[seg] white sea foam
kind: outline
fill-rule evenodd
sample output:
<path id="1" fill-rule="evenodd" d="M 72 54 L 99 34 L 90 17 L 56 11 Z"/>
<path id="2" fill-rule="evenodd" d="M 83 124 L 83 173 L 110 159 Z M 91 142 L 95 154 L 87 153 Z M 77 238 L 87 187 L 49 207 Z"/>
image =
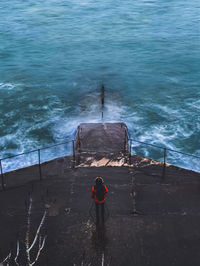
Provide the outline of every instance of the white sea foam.
<path id="1" fill-rule="evenodd" d="M 28 103 L 28 108 L 33 111 L 32 122 L 31 124 L 25 121 L 21 121 L 17 131 L 0 138 L 0 142 L 1 146 L 6 147 L 8 143 L 12 141 L 17 145 L 17 149 L 7 149 L 6 153 L 15 154 L 20 153 L 42 147 L 40 142 L 38 142 L 29 134 L 34 131 L 40 131 L 47 128 L 51 131 L 52 139 L 57 143 L 62 142 L 74 138 L 75 131 L 78 125 L 85 122 L 89 123 L 104 122 L 124 122 L 126 123 L 133 138 L 135 138 L 140 141 L 149 143 L 175 150 L 177 150 L 175 143 L 177 138 L 189 138 L 193 133 L 193 128 L 188 128 L 184 121 L 184 116 L 187 115 L 187 111 L 182 110 L 182 112 L 169 106 L 164 106 L 160 104 L 156 104 L 152 106 L 158 113 L 162 113 L 164 117 L 173 116 L 173 120 L 179 120 L 179 123 L 170 122 L 166 123 L 152 124 L 146 122 L 145 112 L 139 113 L 137 109 L 133 112 L 130 108 L 122 104 L 119 99 L 111 99 L 107 97 L 105 104 L 103 120 L 102 117 L 102 111 L 99 100 L 99 94 L 93 93 L 88 96 L 84 96 L 80 102 L 72 110 L 71 106 L 64 103 L 55 95 L 47 96 L 44 100 L 41 95 L 40 101 L 45 103 L 44 105 L 33 103 Z M 10 160 L 4 160 L 3 165 L 4 171 L 8 171 L 27 166 L 37 163 L 37 157 L 34 153 L 27 156 L 28 157 L 20 156 Z M 61 156 L 69 154 L 72 150 L 71 144 L 53 149 L 42 150 L 41 160 L 46 161 Z M 186 158 L 182 155 L 173 153 L 169 153 L 167 158 L 171 163 L 195 170 L 199 169 L 194 162 L 190 164 L 190 159 Z M 160 160 L 162 160 L 163 152 L 134 142 L 133 147 L 133 152 L 136 148 L 138 153 L 143 153 L 144 156 Z M 38 111 L 42 112 L 42 116 L 38 115 L 33 112 Z M 15 115 L 12 111 L 8 113 L 8 117 Z M 47 143 L 42 146 L 50 146 Z M 16 128 L 16 123 L 12 126 Z"/>
<path id="2" fill-rule="evenodd" d="M 164 126 L 159 126 L 161 127 L 156 126 L 154 127 L 150 127 L 148 131 L 145 131 L 141 137 L 139 137 L 139 140 L 143 142 L 151 143 L 156 145 L 157 144 L 158 146 L 167 147 L 171 149 L 172 149 L 175 147 L 171 144 L 169 144 L 172 140 L 176 138 L 177 133 L 174 133 L 170 135 L 169 132 L 167 135 L 167 132 Z"/>
<path id="3" fill-rule="evenodd" d="M 160 112 L 166 116 L 166 117 L 170 117 L 174 118 L 172 117 L 180 118 L 181 116 L 181 111 L 179 109 L 175 109 L 167 105 L 156 104 L 152 105 L 152 108 L 159 111 L 157 112 L 160 113 Z"/>
<path id="4" fill-rule="evenodd" d="M 163 124 L 155 126 L 151 126 L 140 135 L 137 139 L 142 142 L 156 145 L 165 148 L 177 151 L 184 152 L 177 148 L 175 144 L 177 139 L 181 137 L 181 139 L 190 137 L 193 133 L 193 131 L 188 131 L 183 128 L 180 124 L 171 124 L 168 128 Z M 187 155 L 175 152 L 171 152 L 167 151 L 167 162 L 184 168 L 189 169 L 200 172 L 200 159 Z M 136 149 L 136 154 L 138 153 L 140 155 L 161 161 L 163 161 L 163 150 L 158 148 L 134 142 L 132 144 L 132 150 Z M 200 152 L 196 151 L 195 155 L 199 156 Z"/>
<path id="5" fill-rule="evenodd" d="M 14 84 L 8 83 L 0 83 L 0 90 L 11 90 L 16 86 Z"/>
<path id="6" fill-rule="evenodd" d="M 21 151 L 47 145 L 67 139 L 80 122 L 122 121 L 126 122 L 133 137 L 168 147 L 179 148 L 187 151 L 187 144 L 193 146 L 190 150 L 195 152 L 198 148 L 199 142 L 197 133 L 200 129 L 199 108 L 200 110 L 198 67 L 195 62 L 199 60 L 199 40 L 197 31 L 199 20 L 198 8 L 199 0 L 191 1 L 190 9 L 186 10 L 183 1 L 176 1 L 176 8 L 170 8 L 171 2 L 159 1 L 159 10 L 156 1 L 100 1 L 84 0 L 64 1 L 53 0 L 49 1 L 35 1 L 34 6 L 30 0 L 20 4 L 17 9 L 10 5 L 6 5 L 6 1 L 1 1 L 2 8 L 6 11 L 1 13 L 1 19 L 5 25 L 2 29 L 1 40 L 1 47 L 8 47 L 1 56 L 1 73 L 5 78 L 11 76 L 6 80 L 0 79 L 1 108 L 2 114 L 0 118 L 1 132 L 0 136 L 8 134 L 13 136 L 12 141 L 17 143 L 17 148 L 12 150 L 5 148 L 1 154 L 11 153 L 15 154 Z M 100 82 L 105 84 L 106 101 L 103 120 L 101 120 L 100 95 L 89 96 L 89 91 L 100 91 Z M 15 32 L 14 36 L 18 44 L 8 46 L 11 37 L 6 32 Z M 188 35 L 193 38 L 187 38 L 187 42 L 170 42 L 178 36 L 181 41 Z M 148 17 L 144 15 L 148 6 L 152 5 Z M 112 100 L 111 94 L 117 94 L 118 100 Z M 46 132 L 46 138 L 41 138 L 42 132 Z M 177 141 L 182 139 L 186 141 L 177 145 Z M 16 84 L 19 80 L 23 84 Z M 167 17 L 169 23 L 165 23 Z M 16 128 L 20 128 L 19 134 Z M 15 116 L 13 110 L 17 111 Z"/>
<path id="7" fill-rule="evenodd" d="M 22 91 L 23 90 L 23 86 L 21 84 L 17 83 L 0 83 L 0 93 L 1 91 L 6 93 L 7 92 L 8 94 L 12 94 L 16 92 Z"/>
<path id="8" fill-rule="evenodd" d="M 191 101 L 191 99 L 188 101 L 186 101 L 186 105 L 195 110 L 195 108 L 198 112 L 200 109 L 200 99 L 196 100 L 192 99 Z"/>

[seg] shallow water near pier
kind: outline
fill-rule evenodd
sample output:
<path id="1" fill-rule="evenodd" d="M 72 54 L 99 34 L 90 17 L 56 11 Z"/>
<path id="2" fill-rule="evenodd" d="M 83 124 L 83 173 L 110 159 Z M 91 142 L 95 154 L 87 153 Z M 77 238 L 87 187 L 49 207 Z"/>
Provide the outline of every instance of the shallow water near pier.
<path id="1" fill-rule="evenodd" d="M 1 158 L 26 151 L 32 150 L 72 139 L 77 125 L 82 122 L 117 122 L 122 121 L 127 124 L 131 136 L 137 140 L 200 156 L 200 140 L 199 136 L 200 124 L 200 19 L 200 2 L 196 0 L 192 1 L 181 0 L 169 1 L 164 0 L 118 1 L 111 0 L 105 1 L 77 0 L 68 2 L 60 0 L 30 1 L 14 0 L 10 2 L 0 2 L 0 9 L 0 154 Z M 200 171 L 199 160 L 175 153 L 168 153 L 168 162 L 195 170 Z M 156 149 L 133 143 L 133 152 L 156 159 L 161 160 L 163 155 Z M 100 88 L 103 83 L 105 87 L 105 105 L 103 120 L 101 115 Z M 44 160 L 64 153 L 62 149 L 43 153 Z M 13 161 L 3 161 L 5 170 L 12 169 Z M 34 163 L 37 158 L 30 156 L 25 158 L 28 164 Z M 24 166 L 24 159 L 19 160 L 14 165 Z M 68 153 L 72 147 L 67 147 Z"/>

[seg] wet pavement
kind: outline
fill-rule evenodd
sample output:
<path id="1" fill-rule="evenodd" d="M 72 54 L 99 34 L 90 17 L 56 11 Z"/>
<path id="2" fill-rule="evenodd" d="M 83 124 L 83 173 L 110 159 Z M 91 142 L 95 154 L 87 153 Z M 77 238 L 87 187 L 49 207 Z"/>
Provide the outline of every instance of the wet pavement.
<path id="1" fill-rule="evenodd" d="M 40 170 L 38 165 L 4 174 L 6 191 L 0 190 L 0 262 L 11 252 L 10 265 L 16 265 L 15 260 L 21 265 L 28 265 L 26 261 L 30 254 L 30 262 L 37 260 L 35 265 L 48 266 L 132 266 L 166 266 L 173 265 L 180 266 L 200 266 L 200 174 L 169 165 L 165 167 L 161 163 L 137 156 L 129 157 L 128 150 L 126 128 L 124 124 L 118 123 L 114 124 L 81 124 L 76 138 L 75 156 L 60 158 L 41 165 L 42 180 L 40 180 Z M 105 209 L 105 224 L 100 224 L 97 228 L 95 222 L 95 207 L 90 194 L 96 176 L 102 176 L 109 191 L 107 197 Z"/>
<path id="2" fill-rule="evenodd" d="M 164 265 L 199 265 L 200 259 L 199 251 L 200 241 L 200 204 L 200 175 L 193 172 L 170 166 L 166 167 L 166 175 L 163 179 L 161 165 L 155 165 L 138 157 L 133 157 L 136 167 L 79 167 L 72 169 L 63 166 L 57 171 L 58 164 L 62 165 L 65 161 L 57 163 L 53 161 L 43 167 L 44 180 L 31 181 L 23 185 L 0 192 L 1 215 L 0 224 L 0 236 L 1 258 L 5 257 L 11 247 L 15 246 L 16 238 L 20 239 L 21 246 L 23 247 L 25 239 L 27 215 L 27 208 L 30 194 L 33 200 L 33 207 L 31 217 L 31 238 L 32 240 L 46 208 L 48 214 L 43 227 L 42 235 L 47 235 L 47 240 L 36 265 L 56 265 L 60 266 L 69 265 Z M 96 228 L 95 223 L 95 212 L 94 205 L 90 196 L 90 191 L 96 176 L 102 176 L 109 190 L 106 206 L 106 224 Z M 18 175 L 22 176 L 32 171 L 31 167 L 25 171 L 23 169 L 18 171 Z M 23 254 L 19 259 L 23 261 L 25 256 Z M 32 258 L 35 256 L 33 251 Z"/>

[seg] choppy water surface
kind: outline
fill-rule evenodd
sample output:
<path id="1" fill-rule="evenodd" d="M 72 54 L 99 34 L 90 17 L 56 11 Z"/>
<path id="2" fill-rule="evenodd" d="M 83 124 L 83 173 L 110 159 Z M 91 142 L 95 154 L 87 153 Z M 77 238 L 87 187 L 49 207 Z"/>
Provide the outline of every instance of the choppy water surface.
<path id="1" fill-rule="evenodd" d="M 100 89 L 102 82 L 105 86 L 106 92 L 104 121 L 123 121 L 127 123 L 131 136 L 138 140 L 193 154 L 200 155 L 200 50 L 200 0 L 189 1 L 185 0 L 139 0 L 135 1 L 103 0 L 75 0 L 71 1 L 55 0 L 31 1 L 14 0 L 0 2 L 0 142 L 1 158 L 11 155 L 71 139 L 77 125 L 81 122 L 101 122 Z M 193 161 L 185 156 L 169 153 L 169 161 L 175 164 L 200 171 L 200 160 Z M 137 146 L 137 152 L 157 159 L 161 158 L 161 153 L 153 149 Z M 4 168 L 10 169 L 11 165 L 5 160 Z M 30 161 L 34 158 L 25 157 Z"/>

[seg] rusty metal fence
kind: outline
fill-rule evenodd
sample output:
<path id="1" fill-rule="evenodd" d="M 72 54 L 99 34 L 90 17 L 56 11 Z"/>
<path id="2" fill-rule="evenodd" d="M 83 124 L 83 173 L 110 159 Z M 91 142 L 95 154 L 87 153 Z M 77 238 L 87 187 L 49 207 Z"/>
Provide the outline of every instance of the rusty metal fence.
<path id="1" fill-rule="evenodd" d="M 164 167 L 167 163 L 173 165 L 198 172 L 200 172 L 200 156 L 194 155 L 171 149 L 153 144 L 148 143 L 129 138 L 128 141 L 128 145 L 129 153 L 133 155 L 137 155 L 143 157 L 158 161 L 163 163 Z"/>
<path id="2" fill-rule="evenodd" d="M 0 159 L 0 168 L 1 182 L 1 186 L 3 190 L 7 187 L 6 184 L 7 182 L 6 177 L 11 173 L 15 173 L 16 178 L 20 179 L 20 175 L 18 174 L 18 170 L 30 167 L 30 166 L 34 166 L 32 169 L 32 173 L 33 179 L 37 179 L 42 180 L 42 165 L 46 162 L 48 162 L 62 157 L 71 155 L 71 160 L 68 161 L 68 167 L 74 167 L 75 163 L 75 149 L 74 140 L 70 140 L 65 142 L 60 143 L 34 150 L 21 153 L 4 158 Z"/>
<path id="3" fill-rule="evenodd" d="M 78 162 L 79 156 L 75 154 L 75 150 L 79 148 L 75 146 L 75 140 L 70 140 L 65 142 L 52 145 L 47 147 L 41 148 L 0 159 L 0 170 L 1 180 L 0 185 L 2 189 L 5 189 L 7 181 L 6 179 L 8 174 L 15 172 L 15 177 L 20 180 L 20 174 L 18 174 L 18 170 L 22 168 L 25 169 L 33 165 L 32 172 L 33 179 L 37 179 L 42 180 L 42 167 L 46 161 L 47 162 L 66 156 L 71 157 L 68 161 L 68 167 L 74 167 Z M 200 156 L 198 156 L 170 149 L 153 144 L 148 143 L 129 138 L 129 135 L 127 134 L 124 141 L 124 151 L 128 152 L 130 156 L 130 164 L 131 162 L 131 155 L 136 155 L 147 158 L 162 162 L 164 167 L 167 163 L 184 168 L 200 172 Z M 112 157 L 115 157 L 114 153 Z M 104 153 L 102 150 L 102 154 Z M 92 152 L 96 153 L 95 151 Z"/>

